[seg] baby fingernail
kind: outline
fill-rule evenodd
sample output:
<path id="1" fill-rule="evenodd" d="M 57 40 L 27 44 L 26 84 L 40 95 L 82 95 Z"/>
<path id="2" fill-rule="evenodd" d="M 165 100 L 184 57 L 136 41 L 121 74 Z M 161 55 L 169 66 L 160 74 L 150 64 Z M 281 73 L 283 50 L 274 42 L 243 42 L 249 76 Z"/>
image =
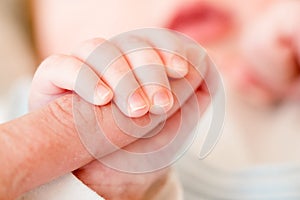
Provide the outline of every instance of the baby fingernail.
<path id="1" fill-rule="evenodd" d="M 159 106 L 161 108 L 169 108 L 172 104 L 172 99 L 171 99 L 169 94 L 165 91 L 163 90 L 159 90 L 161 91 L 156 92 L 153 97 L 153 102 L 154 106 Z"/>
<path id="2" fill-rule="evenodd" d="M 112 98 L 113 94 L 110 89 L 106 86 L 102 84 L 99 84 L 97 87 L 96 91 L 97 93 L 98 100 L 101 105 L 109 102 Z"/>
<path id="3" fill-rule="evenodd" d="M 179 76 L 185 76 L 188 72 L 187 62 L 183 59 L 178 56 L 174 55 L 171 62 L 172 66 L 171 66 L 174 71 L 175 71 L 176 74 L 177 72 Z"/>
<path id="4" fill-rule="evenodd" d="M 139 92 L 135 92 L 130 96 L 129 101 L 129 106 L 131 114 L 137 117 L 137 116 L 141 116 L 147 113 L 148 111 L 148 105 L 145 99 L 141 93 L 140 90 Z"/>

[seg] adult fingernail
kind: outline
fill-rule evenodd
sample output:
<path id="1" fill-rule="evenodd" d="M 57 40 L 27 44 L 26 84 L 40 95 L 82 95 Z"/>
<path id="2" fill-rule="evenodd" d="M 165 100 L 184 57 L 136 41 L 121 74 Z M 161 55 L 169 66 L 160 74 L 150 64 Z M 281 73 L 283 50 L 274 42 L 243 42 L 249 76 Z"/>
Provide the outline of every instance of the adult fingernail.
<path id="1" fill-rule="evenodd" d="M 113 95 L 112 91 L 106 86 L 102 84 L 99 84 L 97 87 L 96 91 L 97 93 L 97 98 L 98 96 L 97 101 L 98 101 L 97 103 L 101 105 L 108 103 L 112 99 Z"/>
<path id="2" fill-rule="evenodd" d="M 172 68 L 178 76 L 182 76 L 182 77 L 186 75 L 188 72 L 188 68 L 187 63 L 184 59 L 179 57 L 180 56 L 175 55 L 174 57 L 173 55 L 171 62 L 172 66 L 171 66 Z"/>
<path id="3" fill-rule="evenodd" d="M 144 95 L 141 94 L 141 91 L 137 91 L 139 92 L 135 92 L 130 96 L 129 101 L 130 115 L 131 113 L 132 117 L 138 117 L 143 115 L 147 113 L 148 111 L 148 105 L 145 98 L 144 99 Z"/>

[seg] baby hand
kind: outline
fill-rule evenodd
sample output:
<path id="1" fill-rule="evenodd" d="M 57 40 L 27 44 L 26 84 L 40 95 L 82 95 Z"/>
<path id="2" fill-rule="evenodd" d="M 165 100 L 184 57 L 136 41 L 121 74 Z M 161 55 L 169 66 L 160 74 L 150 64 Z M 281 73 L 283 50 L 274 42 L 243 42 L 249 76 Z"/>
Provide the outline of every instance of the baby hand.
<path id="1" fill-rule="evenodd" d="M 82 44 L 70 55 L 54 55 L 49 57 L 41 63 L 33 79 L 29 103 L 30 109 L 35 109 L 44 105 L 54 99 L 72 91 L 74 91 L 85 100 L 96 105 L 104 105 L 108 103 L 113 99 L 116 104 L 123 113 L 130 117 L 141 117 L 149 111 L 154 114 L 161 114 L 170 110 L 174 101 L 168 78 L 183 78 L 188 72 L 188 62 L 181 56 L 163 51 L 156 48 L 157 41 L 139 37 L 131 36 L 125 41 L 108 41 L 99 38 L 86 41 Z M 172 35 L 164 39 L 171 44 L 177 52 L 181 55 L 185 56 L 185 50 L 181 40 Z M 137 46 L 137 50 L 124 54 L 128 45 Z M 140 45 L 145 48 L 139 49 Z M 114 57 L 114 60 L 107 60 Z"/>

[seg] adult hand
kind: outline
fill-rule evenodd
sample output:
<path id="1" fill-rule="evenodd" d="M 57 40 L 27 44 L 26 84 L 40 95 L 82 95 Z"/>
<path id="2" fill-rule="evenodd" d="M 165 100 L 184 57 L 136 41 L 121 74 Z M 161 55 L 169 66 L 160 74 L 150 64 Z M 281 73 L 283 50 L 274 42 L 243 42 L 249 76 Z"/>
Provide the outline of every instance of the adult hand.
<path id="1" fill-rule="evenodd" d="M 0 157 L 2 162 L 0 173 L 1 180 L 0 195 L 1 199 L 13 199 L 25 192 L 54 179 L 66 173 L 79 168 L 89 163 L 94 160 L 83 144 L 78 134 L 74 120 L 74 116 L 73 97 L 79 101 L 85 102 L 72 94 L 69 94 L 54 101 L 42 108 L 28 114 L 20 118 L 7 123 L 0 126 L 0 144 L 1 142 Z M 100 117 L 94 126 L 100 124 L 106 129 L 111 141 L 117 146 L 124 147 L 137 139 L 128 135 L 121 130 L 117 128 L 110 108 L 111 104 L 101 107 L 95 107 L 95 112 L 104 117 Z M 208 95 L 206 90 L 198 86 L 203 82 L 199 74 L 192 71 L 186 77 L 190 84 L 194 89 L 199 88 L 196 93 L 200 101 L 199 105 L 203 111 L 207 104 Z M 189 98 L 191 94 L 187 94 L 187 92 L 182 90 L 182 85 L 177 80 L 170 84 L 176 89 L 181 92 L 183 100 Z M 172 110 L 173 114 L 170 118 L 170 124 L 176 124 L 178 119 L 176 113 L 180 105 L 176 104 Z M 111 153 L 111 149 L 101 146 L 96 146 L 95 148 L 101 156 Z M 106 192 L 113 192 L 110 190 L 103 190 L 103 188 L 97 192 L 104 196 Z M 188 102 L 183 106 L 192 106 Z M 147 115 L 139 119 L 141 120 L 146 119 Z M 83 118 L 84 121 L 90 121 L 90 119 Z M 78 112 L 86 112 L 79 109 Z"/>
<path id="2" fill-rule="evenodd" d="M 160 163 L 165 168 L 149 173 L 135 174 L 125 173 L 109 168 L 103 164 L 101 159 L 97 160 L 74 172 L 77 177 L 103 197 L 109 199 L 153 199 L 159 192 L 159 190 L 167 180 L 168 176 L 170 157 L 177 155 L 178 152 L 170 150 L 171 155 L 160 154 L 158 158 L 157 156 L 158 162 L 162 162 L 166 161 L 166 163 Z M 124 148 L 130 152 L 138 152 L 146 149 L 146 152 L 154 151 L 163 147 L 173 140 L 176 135 L 177 126 L 182 121 L 182 117 L 186 117 L 185 124 L 186 122 L 185 137 L 189 137 L 196 121 L 201 117 L 192 113 L 200 114 L 195 111 L 195 100 L 200 103 L 198 104 L 200 112 L 204 111 L 210 99 L 208 92 L 202 87 L 200 87 L 195 94 L 197 99 L 192 99 L 196 97 L 190 97 L 186 102 L 181 109 L 178 110 L 179 106 L 178 101 L 175 101 L 175 108 L 173 108 L 172 113 L 164 125 L 164 129 L 161 130 L 158 135 L 147 140 L 137 140 Z M 187 90 L 180 87 L 185 84 L 179 82 L 171 82 L 172 88 L 181 100 L 187 98 Z M 116 152 L 108 156 L 122 163 L 126 171 L 126 166 L 134 169 L 136 163 L 130 163 L 127 157 L 117 156 L 118 152 Z M 187 77 L 191 86 L 196 87 L 201 81 L 201 79 L 197 73 L 192 69 L 191 72 Z M 147 159 L 147 155 L 145 160 L 140 161 L 140 165 L 150 166 L 157 161 L 150 158 Z M 188 110 L 189 115 L 182 116 L 182 109 Z M 97 140 L 92 136 L 89 141 Z M 132 138 L 128 139 L 133 142 L 136 138 Z M 111 141 L 114 139 L 107 135 Z M 179 145 L 177 150 L 181 148 Z M 104 126 L 102 129 L 106 130 Z M 105 160 L 104 163 L 107 164 Z"/>

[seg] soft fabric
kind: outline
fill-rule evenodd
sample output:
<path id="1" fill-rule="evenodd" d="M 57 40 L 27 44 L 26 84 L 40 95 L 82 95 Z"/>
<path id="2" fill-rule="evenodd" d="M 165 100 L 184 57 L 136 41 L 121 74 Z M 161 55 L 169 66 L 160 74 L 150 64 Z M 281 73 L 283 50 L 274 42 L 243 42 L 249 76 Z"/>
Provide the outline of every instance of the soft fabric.
<path id="1" fill-rule="evenodd" d="M 104 200 L 100 196 L 89 188 L 79 180 L 72 174 L 70 173 L 59 178 L 47 184 L 43 185 L 38 188 L 27 193 L 18 199 L 19 200 L 71 200 L 69 199 L 76 200 L 80 200 L 84 199 L 93 200 Z"/>

